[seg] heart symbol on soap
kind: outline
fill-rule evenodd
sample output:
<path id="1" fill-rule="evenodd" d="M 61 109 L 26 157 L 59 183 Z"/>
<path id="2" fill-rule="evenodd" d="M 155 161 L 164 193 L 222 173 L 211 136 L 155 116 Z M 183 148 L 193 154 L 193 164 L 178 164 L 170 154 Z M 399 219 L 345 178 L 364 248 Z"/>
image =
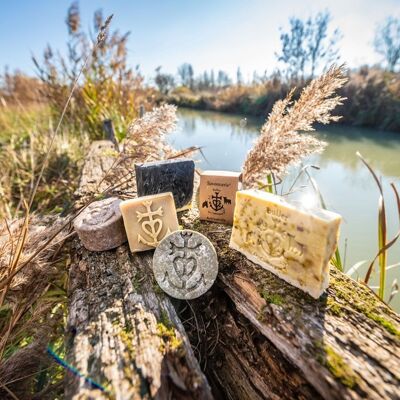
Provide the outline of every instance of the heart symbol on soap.
<path id="1" fill-rule="evenodd" d="M 158 236 L 160 233 L 162 229 L 162 220 L 158 219 L 155 220 L 145 221 L 142 222 L 142 228 L 144 232 L 156 242 L 158 240 Z"/>

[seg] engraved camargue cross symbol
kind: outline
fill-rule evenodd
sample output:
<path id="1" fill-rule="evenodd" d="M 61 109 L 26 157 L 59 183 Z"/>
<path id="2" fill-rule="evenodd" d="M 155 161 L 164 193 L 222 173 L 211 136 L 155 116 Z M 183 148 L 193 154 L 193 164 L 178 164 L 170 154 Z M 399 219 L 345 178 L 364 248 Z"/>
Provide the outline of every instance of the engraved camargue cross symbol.
<path id="1" fill-rule="evenodd" d="M 215 191 L 215 195 L 213 195 L 211 196 L 212 200 L 210 206 L 216 212 L 224 208 L 223 204 L 222 203 L 222 199 L 223 197 L 218 194 L 220 193 L 219 191 Z"/>
<path id="2" fill-rule="evenodd" d="M 160 206 L 157 210 L 153 211 L 151 208 L 152 204 L 151 200 L 143 202 L 143 206 L 146 208 L 146 212 L 137 211 L 138 222 L 141 222 L 144 218 L 148 218 L 148 220 L 144 220 L 141 226 L 143 231 L 147 236 L 151 240 L 146 240 L 142 235 L 138 234 L 138 241 L 149 246 L 156 246 L 159 241 L 158 237 L 163 227 L 163 222 L 161 218 L 153 218 L 157 216 L 162 218 L 163 214 L 163 208 Z M 171 233 L 170 232 L 169 228 L 167 233 Z"/>
<path id="3" fill-rule="evenodd" d="M 181 236 L 183 240 L 183 245 L 178 245 L 173 242 L 170 243 L 170 253 L 172 256 L 173 271 L 171 271 L 180 282 L 180 286 L 176 286 L 169 276 L 168 271 L 166 271 L 164 280 L 167 279 L 171 285 L 180 290 L 186 290 L 189 292 L 198 288 L 203 283 L 205 286 L 204 278 L 204 274 L 198 271 L 198 266 L 197 257 L 200 251 L 201 243 L 199 242 L 193 242 L 190 246 L 189 241 L 193 233 L 183 232 Z M 190 281 L 192 277 L 195 277 L 194 283 Z M 196 279 L 196 274 L 200 275 Z"/>

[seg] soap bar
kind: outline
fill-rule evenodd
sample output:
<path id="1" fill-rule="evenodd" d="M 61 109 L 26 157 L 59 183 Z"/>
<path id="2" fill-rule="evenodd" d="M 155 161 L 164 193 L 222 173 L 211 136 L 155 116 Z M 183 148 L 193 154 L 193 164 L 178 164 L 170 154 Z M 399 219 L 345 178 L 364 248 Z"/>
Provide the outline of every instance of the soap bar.
<path id="1" fill-rule="evenodd" d="M 74 222 L 74 228 L 78 235 L 84 247 L 91 251 L 103 251 L 115 248 L 126 242 L 127 238 L 119 206 L 122 201 L 114 197 L 92 203 L 78 215 Z"/>
<path id="2" fill-rule="evenodd" d="M 287 202 L 278 196 L 257 190 L 246 190 L 237 193 L 233 227 L 230 242 L 230 247 L 239 251 L 252 261 L 277 275 L 282 279 L 308 293 L 314 298 L 318 298 L 328 286 L 329 280 L 329 262 L 337 246 L 339 227 L 341 220 L 341 216 L 335 213 L 320 209 L 312 210 L 302 209 Z"/>
<path id="3" fill-rule="evenodd" d="M 192 198 L 193 192 L 194 174 L 195 166 L 193 160 L 183 158 L 179 159 L 152 162 L 141 164 L 136 164 L 135 166 L 137 189 L 138 196 L 143 196 L 168 192 L 172 192 L 177 210 L 180 211 L 189 208 Z"/>
<path id="4" fill-rule="evenodd" d="M 218 261 L 216 251 L 209 239 L 203 235 L 197 232 L 189 230 L 181 230 L 173 233 L 165 237 L 160 243 L 154 252 L 153 261 L 153 271 L 157 282 L 162 289 L 171 296 L 175 298 L 188 300 L 196 298 L 202 295 L 213 285 L 218 273 Z"/>
<path id="5" fill-rule="evenodd" d="M 239 187 L 239 181 L 240 173 L 238 172 L 220 171 L 203 171 L 200 176 L 199 204 L 200 214 L 200 219 L 227 224 L 232 224 L 235 205 L 235 199 L 236 193 Z"/>
<path id="6" fill-rule="evenodd" d="M 121 202 L 120 207 L 127 235 L 131 252 L 138 252 L 155 248 L 158 244 L 166 235 L 179 229 L 175 206 L 173 197 L 171 193 L 165 193 L 161 194 L 141 197 Z"/>

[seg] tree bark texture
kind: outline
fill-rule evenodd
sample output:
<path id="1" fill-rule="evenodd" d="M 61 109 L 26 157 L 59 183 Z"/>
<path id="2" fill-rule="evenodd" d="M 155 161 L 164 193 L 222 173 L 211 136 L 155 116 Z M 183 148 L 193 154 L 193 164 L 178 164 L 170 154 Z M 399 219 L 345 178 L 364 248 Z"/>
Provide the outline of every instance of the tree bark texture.
<path id="1" fill-rule="evenodd" d="M 198 364 L 185 331 L 170 300 L 158 287 L 154 280 L 151 267 L 152 252 L 131 254 L 126 244 L 114 250 L 102 252 L 90 252 L 83 248 L 77 238 L 73 245 L 72 260 L 69 279 L 69 306 L 67 348 L 67 360 L 76 371 L 67 373 L 65 394 L 68 399 L 106 398 L 123 399 L 211 399 L 212 395 L 207 381 Z M 81 198 L 81 204 L 95 192 L 107 190 L 107 182 L 101 180 L 115 162 L 114 146 L 110 141 L 93 142 L 85 164 L 77 196 Z"/>

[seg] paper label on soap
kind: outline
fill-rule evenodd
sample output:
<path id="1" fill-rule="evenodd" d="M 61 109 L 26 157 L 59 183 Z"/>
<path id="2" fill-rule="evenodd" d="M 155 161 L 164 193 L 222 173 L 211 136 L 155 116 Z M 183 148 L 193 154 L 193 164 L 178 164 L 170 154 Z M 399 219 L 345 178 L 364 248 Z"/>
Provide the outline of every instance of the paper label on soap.
<path id="1" fill-rule="evenodd" d="M 239 187 L 239 173 L 233 172 L 206 171 L 201 174 L 200 181 L 199 206 L 200 212 L 200 219 L 227 224 L 232 224 L 235 204 L 235 199 L 236 193 Z"/>

